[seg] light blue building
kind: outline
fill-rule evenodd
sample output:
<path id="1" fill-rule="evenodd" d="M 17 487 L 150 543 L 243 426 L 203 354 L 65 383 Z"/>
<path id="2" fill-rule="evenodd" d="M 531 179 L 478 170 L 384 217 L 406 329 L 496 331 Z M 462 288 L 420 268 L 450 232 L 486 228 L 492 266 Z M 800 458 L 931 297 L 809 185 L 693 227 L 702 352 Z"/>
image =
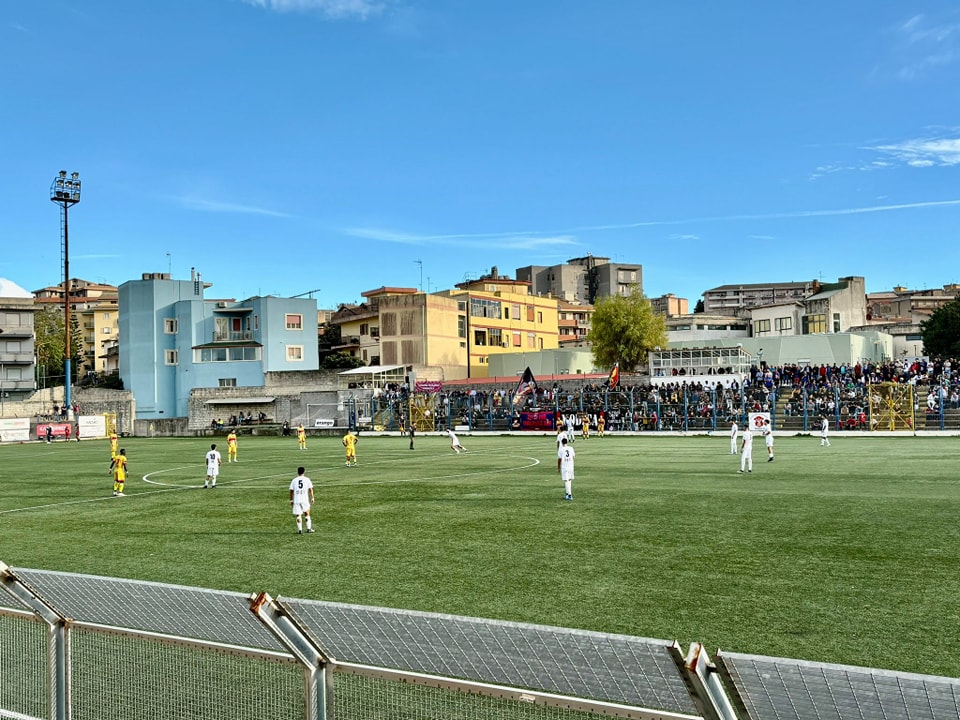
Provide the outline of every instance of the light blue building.
<path id="1" fill-rule="evenodd" d="M 307 298 L 254 297 L 240 302 L 204 300 L 204 290 L 211 285 L 203 283 L 199 273 L 192 271 L 190 281 L 172 280 L 167 273 L 144 274 L 140 280 L 129 281 L 119 286 L 119 372 L 125 388 L 133 392 L 136 404 L 136 419 L 187 417 L 190 392 L 195 388 L 224 387 L 263 387 L 266 372 L 319 369 L 316 300 Z"/>

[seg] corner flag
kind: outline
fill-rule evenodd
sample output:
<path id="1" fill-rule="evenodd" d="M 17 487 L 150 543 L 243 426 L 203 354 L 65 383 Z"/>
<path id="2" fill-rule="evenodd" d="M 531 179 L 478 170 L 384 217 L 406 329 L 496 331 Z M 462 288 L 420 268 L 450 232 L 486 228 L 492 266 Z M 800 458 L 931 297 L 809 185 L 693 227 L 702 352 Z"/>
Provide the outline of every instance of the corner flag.
<path id="1" fill-rule="evenodd" d="M 529 367 L 527 367 L 522 376 L 519 382 L 513 397 L 513 405 L 516 406 L 522 403 L 526 395 L 534 393 L 537 387 L 536 381 Z"/>
<path id="2" fill-rule="evenodd" d="M 608 388 L 612 388 L 616 387 L 619 383 L 619 361 L 612 368 L 608 377 L 607 384 Z"/>

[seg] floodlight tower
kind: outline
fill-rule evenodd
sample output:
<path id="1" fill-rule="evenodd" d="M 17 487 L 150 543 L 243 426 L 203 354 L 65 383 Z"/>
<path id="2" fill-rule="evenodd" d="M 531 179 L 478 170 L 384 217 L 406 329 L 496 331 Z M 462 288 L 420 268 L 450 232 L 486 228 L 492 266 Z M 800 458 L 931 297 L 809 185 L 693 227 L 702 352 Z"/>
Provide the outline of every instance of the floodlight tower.
<path id="1" fill-rule="evenodd" d="M 65 170 L 61 170 L 52 182 L 50 189 L 50 200 L 61 207 L 61 243 L 64 284 L 64 315 L 65 337 L 64 353 L 65 359 L 65 411 L 67 420 L 72 420 L 73 414 L 71 396 L 71 316 L 70 293 L 68 208 L 80 201 L 81 185 L 78 172 L 72 172 L 69 176 Z"/>

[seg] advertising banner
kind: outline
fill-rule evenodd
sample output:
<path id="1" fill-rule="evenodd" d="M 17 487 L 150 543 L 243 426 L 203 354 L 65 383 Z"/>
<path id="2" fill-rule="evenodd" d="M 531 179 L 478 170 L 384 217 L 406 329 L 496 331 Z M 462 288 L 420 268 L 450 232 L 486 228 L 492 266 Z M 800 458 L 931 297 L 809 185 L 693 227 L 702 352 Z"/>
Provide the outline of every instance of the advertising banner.
<path id="1" fill-rule="evenodd" d="M 107 436 L 106 423 L 106 417 L 103 415 L 88 415 L 84 416 L 79 416 L 77 422 L 79 434 L 81 438 L 99 438 Z"/>
<path id="2" fill-rule="evenodd" d="M 0 442 L 22 442 L 30 440 L 29 432 L 30 422 L 29 418 L 10 418 L 8 419 L 0 419 Z"/>
<path id="3" fill-rule="evenodd" d="M 552 411 L 520 411 L 514 418 L 512 425 L 513 430 L 540 430 L 551 431 L 555 430 L 555 426 L 554 419 L 556 414 Z"/>

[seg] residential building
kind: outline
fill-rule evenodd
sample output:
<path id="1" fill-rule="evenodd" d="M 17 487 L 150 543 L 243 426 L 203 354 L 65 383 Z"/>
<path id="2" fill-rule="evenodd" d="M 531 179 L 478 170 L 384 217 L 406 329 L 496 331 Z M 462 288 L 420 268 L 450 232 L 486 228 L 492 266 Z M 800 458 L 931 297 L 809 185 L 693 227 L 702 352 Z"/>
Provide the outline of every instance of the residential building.
<path id="1" fill-rule="evenodd" d="M 587 337 L 592 325 L 593 305 L 585 305 L 575 304 L 562 300 L 558 300 L 558 315 L 559 343 L 560 347 L 582 347 L 588 344 Z"/>
<path id="2" fill-rule="evenodd" d="M 411 288 L 383 287 L 363 293 L 366 301 L 360 305 L 342 305 L 331 321 L 341 328 L 342 349 L 368 364 L 386 367 L 399 365 L 415 367 L 421 379 L 453 379 L 488 376 L 489 358 L 501 354 L 530 352 L 559 347 L 558 302 L 555 298 L 530 295 L 528 283 L 500 276 L 494 267 L 491 274 L 457 285 L 455 289 L 429 294 Z"/>
<path id="3" fill-rule="evenodd" d="M 689 314 L 689 301 L 685 298 L 680 298 L 669 292 L 661 297 L 649 299 L 651 306 L 655 312 L 666 317 L 679 316 L 684 316 Z"/>
<path id="4" fill-rule="evenodd" d="M 842 277 L 835 283 L 818 283 L 817 292 L 803 299 L 805 313 L 801 319 L 801 334 L 839 333 L 848 331 L 851 327 L 864 325 L 866 321 L 866 298 L 864 278 L 859 276 Z"/>
<path id="5" fill-rule="evenodd" d="M 211 286 L 203 282 L 200 273 L 192 271 L 190 281 L 173 280 L 168 273 L 147 273 L 139 280 L 129 281 L 119 286 L 119 372 L 125 388 L 134 392 L 137 404 L 137 419 L 187 417 L 190 391 L 195 388 L 222 387 L 263 387 L 266 372 L 317 369 L 316 300 L 311 298 L 254 297 L 238 302 L 230 300 L 205 300 L 204 291 Z"/>
<path id="6" fill-rule="evenodd" d="M 118 304 L 116 291 L 112 296 L 105 296 L 95 300 L 76 304 L 72 313 L 76 316 L 83 344 L 83 364 L 80 369 L 81 373 L 100 373 L 108 371 L 106 357 L 108 347 L 116 342 L 118 335 Z"/>
<path id="7" fill-rule="evenodd" d="M 867 318 L 865 325 L 851 328 L 855 330 L 880 330 L 892 336 L 894 357 L 900 358 L 906 356 L 915 357 L 924 355 L 921 323 L 928 319 L 934 311 L 955 300 L 960 292 L 960 285 L 949 284 L 940 289 L 910 290 L 902 286 L 896 286 L 892 290 L 866 294 Z"/>
<path id="8" fill-rule="evenodd" d="M 529 282 L 513 279 L 498 275 L 497 267 L 493 267 L 491 273 L 478 279 L 458 284 L 454 290 L 442 292 L 438 295 L 456 300 L 458 304 L 458 322 L 457 333 L 462 349 L 466 351 L 466 377 L 480 378 L 489 376 L 488 364 L 491 356 L 510 353 L 523 354 L 559 348 L 558 301 L 554 297 L 531 294 Z"/>
<path id="9" fill-rule="evenodd" d="M 35 391 L 35 344 L 34 315 L 36 308 L 33 296 L 27 291 L 9 280 L 0 277 L 0 399 L 21 400 Z"/>
<path id="10" fill-rule="evenodd" d="M 704 313 L 718 315 L 745 315 L 747 310 L 756 306 L 776 304 L 793 300 L 802 300 L 816 292 L 819 284 L 815 279 L 810 281 L 748 284 L 729 284 L 716 287 L 703 292 Z"/>
<path id="11" fill-rule="evenodd" d="M 749 323 L 752 330 L 752 336 L 760 338 L 799 335 L 803 326 L 803 319 L 805 312 L 805 304 L 801 301 L 789 301 L 780 303 L 757 306 L 750 309 L 750 318 Z"/>
<path id="12" fill-rule="evenodd" d="M 742 318 L 729 315 L 711 315 L 703 313 L 668 316 L 664 319 L 667 333 L 668 345 L 672 348 L 675 343 L 686 342 L 697 342 L 707 346 L 716 340 L 732 338 L 744 338 L 750 335 L 748 322 Z"/>
<path id="13" fill-rule="evenodd" d="M 584 257 L 571 259 L 565 264 L 550 266 L 529 266 L 516 269 L 517 281 L 528 282 L 531 295 L 549 295 L 572 303 L 594 304 L 598 298 L 617 295 L 628 296 L 634 287 L 642 289 L 642 265 L 636 264 L 611 263 L 609 258 L 588 255 Z"/>

